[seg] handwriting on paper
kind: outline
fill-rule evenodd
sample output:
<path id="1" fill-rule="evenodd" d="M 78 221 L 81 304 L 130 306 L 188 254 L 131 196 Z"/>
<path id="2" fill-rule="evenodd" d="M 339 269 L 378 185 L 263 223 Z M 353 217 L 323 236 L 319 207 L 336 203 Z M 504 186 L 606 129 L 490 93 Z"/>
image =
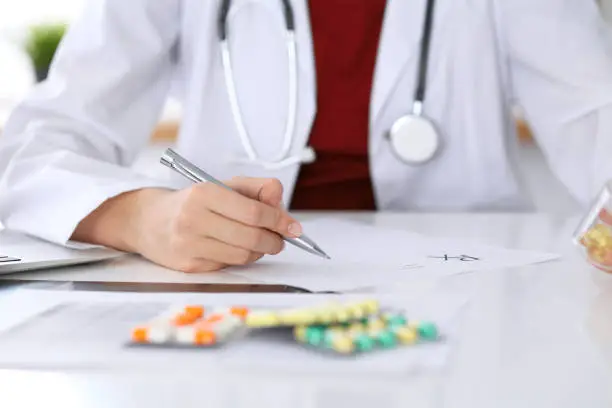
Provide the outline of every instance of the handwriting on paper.
<path id="1" fill-rule="evenodd" d="M 446 254 L 442 256 L 429 256 L 429 258 L 439 259 L 443 259 L 444 261 L 455 260 L 470 262 L 472 261 L 476 261 L 480 260 L 479 258 L 468 255 L 450 256 Z"/>

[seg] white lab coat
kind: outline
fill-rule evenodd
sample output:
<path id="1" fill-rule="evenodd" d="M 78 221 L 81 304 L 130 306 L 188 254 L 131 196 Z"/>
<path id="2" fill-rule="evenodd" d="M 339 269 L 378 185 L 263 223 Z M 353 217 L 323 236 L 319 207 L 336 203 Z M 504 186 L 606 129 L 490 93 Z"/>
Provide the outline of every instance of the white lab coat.
<path id="1" fill-rule="evenodd" d="M 605 37 L 606 28 L 594 0 L 437 0 L 425 112 L 436 123 L 443 137 L 443 151 L 434 161 L 422 166 L 409 166 L 396 159 L 384 135 L 395 120 L 411 108 L 425 0 L 390 0 L 385 14 L 371 100 L 369 151 L 376 202 L 380 210 L 419 211 L 457 211 L 529 208 L 514 166 L 516 142 L 510 106 L 517 101 L 523 108 L 553 171 L 579 201 L 586 205 L 612 173 L 612 54 Z M 299 165 L 268 172 L 257 166 L 231 164 L 229 158 L 246 157 L 232 119 L 225 86 L 216 31 L 218 0 L 92 0 L 79 20 L 73 23 L 56 57 L 49 80 L 35 89 L 15 110 L 0 140 L 0 221 L 8 228 L 22 231 L 59 243 L 66 243 L 78 222 L 108 197 L 145 186 L 174 185 L 177 179 L 159 180 L 138 175 L 127 168 L 147 142 L 169 93 L 183 102 L 183 117 L 177 150 L 221 180 L 237 175 L 278 177 L 284 185 L 284 201 L 289 204 Z M 269 158 L 280 150 L 287 111 L 287 62 L 280 2 L 273 0 L 233 0 L 229 28 L 239 99 L 258 153 Z M 298 154 L 306 144 L 316 109 L 316 83 L 307 0 L 292 0 L 296 19 L 299 88 L 297 122 L 291 153 Z"/>

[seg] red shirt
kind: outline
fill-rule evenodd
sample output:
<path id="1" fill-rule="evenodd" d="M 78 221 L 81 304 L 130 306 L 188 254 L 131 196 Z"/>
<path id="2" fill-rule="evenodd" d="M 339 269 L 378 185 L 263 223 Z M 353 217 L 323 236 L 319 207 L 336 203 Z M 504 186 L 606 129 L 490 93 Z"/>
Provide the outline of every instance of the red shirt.
<path id="1" fill-rule="evenodd" d="M 375 204 L 370 177 L 368 153 L 369 115 L 372 82 L 386 0 L 309 0 L 317 83 L 317 111 L 310 135 L 309 144 L 316 151 L 317 159 L 314 163 L 302 165 L 297 181 L 291 205 L 292 210 L 375 210 Z"/>

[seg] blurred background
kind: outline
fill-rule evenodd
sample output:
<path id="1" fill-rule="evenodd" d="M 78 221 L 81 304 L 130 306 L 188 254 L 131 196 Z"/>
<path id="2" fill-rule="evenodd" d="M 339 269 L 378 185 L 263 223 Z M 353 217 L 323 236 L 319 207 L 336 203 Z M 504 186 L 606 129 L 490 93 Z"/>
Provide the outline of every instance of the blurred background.
<path id="1" fill-rule="evenodd" d="M 3 126 L 12 108 L 28 91 L 36 82 L 44 79 L 50 62 L 67 25 L 78 16 L 84 4 L 84 0 L 27 0 L 9 1 L 0 1 L 0 138 Z M 515 112 L 517 129 L 521 145 L 521 154 L 520 169 L 539 211 L 562 213 L 572 212 L 578 207 L 573 199 L 568 195 L 563 187 L 551 174 L 538 147 L 534 142 L 528 124 L 522 120 L 520 109 L 518 106 Z M 167 147 L 172 145 L 179 129 L 181 113 L 180 105 L 172 100 L 168 100 L 163 114 L 151 137 L 150 145 L 141 155 L 134 166 L 136 170 L 152 174 L 164 171 L 158 163 L 159 154 Z M 602 14 L 612 25 L 612 0 L 598 0 Z"/>

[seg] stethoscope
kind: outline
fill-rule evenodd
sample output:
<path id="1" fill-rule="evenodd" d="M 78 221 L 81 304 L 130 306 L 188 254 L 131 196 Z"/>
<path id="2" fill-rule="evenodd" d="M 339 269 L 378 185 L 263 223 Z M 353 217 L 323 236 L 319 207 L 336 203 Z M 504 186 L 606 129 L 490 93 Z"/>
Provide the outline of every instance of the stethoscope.
<path id="1" fill-rule="evenodd" d="M 246 128 L 238 101 L 227 35 L 227 21 L 231 0 L 222 0 L 218 21 L 218 34 L 220 43 L 223 68 L 231 111 L 241 143 L 247 155 L 247 159 L 237 161 L 258 165 L 271 170 L 302 163 L 308 163 L 315 160 L 315 151 L 307 146 L 299 155 L 289 155 L 294 135 L 297 111 L 297 63 L 294 15 L 290 0 L 281 0 L 283 9 L 286 33 L 285 41 L 288 59 L 289 101 L 288 115 L 281 149 L 275 158 L 267 160 L 261 159 L 254 147 L 250 136 Z M 432 120 L 423 115 L 423 104 L 425 99 L 429 53 L 435 0 L 427 0 L 424 25 L 421 42 L 417 81 L 411 113 L 402 116 L 393 123 L 387 134 L 392 150 L 399 159 L 408 164 L 422 164 L 431 160 L 437 153 L 441 145 L 439 134 Z"/>

